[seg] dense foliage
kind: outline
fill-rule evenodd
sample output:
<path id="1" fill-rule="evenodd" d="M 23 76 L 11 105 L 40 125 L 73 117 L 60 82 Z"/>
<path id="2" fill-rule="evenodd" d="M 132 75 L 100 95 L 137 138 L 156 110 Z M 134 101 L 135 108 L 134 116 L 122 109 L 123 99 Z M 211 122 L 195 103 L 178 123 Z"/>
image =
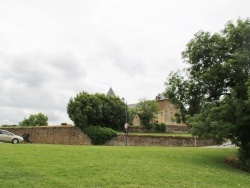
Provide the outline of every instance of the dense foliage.
<path id="1" fill-rule="evenodd" d="M 48 125 L 48 117 L 45 115 L 41 113 L 39 113 L 35 115 L 31 114 L 27 120 L 27 118 L 23 118 L 25 119 L 19 123 L 21 127 L 22 126 L 43 126 Z"/>
<path id="2" fill-rule="evenodd" d="M 172 72 L 169 76 L 166 82 L 166 97 L 170 98 L 181 110 L 181 116 L 192 128 L 193 134 L 206 137 L 214 138 L 220 143 L 225 139 L 230 139 L 240 147 L 239 158 L 245 169 L 250 171 L 250 109 L 250 31 L 250 19 L 243 20 L 239 19 L 235 25 L 233 22 L 228 22 L 223 30 L 219 33 L 212 34 L 208 32 L 201 31 L 195 34 L 194 38 L 187 44 L 187 48 L 182 54 L 185 62 L 189 64 L 189 68 L 184 72 Z"/>
<path id="3" fill-rule="evenodd" d="M 130 117 L 134 117 L 136 113 L 137 114 L 138 114 L 143 125 L 149 127 L 150 125 L 150 124 L 154 123 L 155 118 L 156 118 L 159 111 L 159 106 L 156 101 L 152 100 L 140 99 L 139 103 L 134 107 L 136 108 L 130 109 Z"/>
<path id="4" fill-rule="evenodd" d="M 153 123 L 155 124 L 151 124 L 151 127 L 157 132 L 166 132 L 166 124 L 162 123 Z"/>
<path id="5" fill-rule="evenodd" d="M 106 142 L 117 135 L 117 134 L 113 129 L 105 127 L 95 126 L 91 126 L 83 128 L 83 132 L 87 134 L 91 139 L 92 144 L 97 145 L 105 144 L 105 142 Z"/>
<path id="6" fill-rule="evenodd" d="M 67 106 L 67 111 L 70 118 L 74 123 L 78 127 L 86 127 L 92 125 L 99 125 L 103 127 L 109 127 L 114 129 L 118 129 L 124 126 L 125 121 L 126 113 L 125 115 L 126 106 L 123 101 L 119 98 L 114 96 L 107 96 L 103 94 L 89 94 L 85 92 L 80 92 L 75 98 L 71 98 Z"/>

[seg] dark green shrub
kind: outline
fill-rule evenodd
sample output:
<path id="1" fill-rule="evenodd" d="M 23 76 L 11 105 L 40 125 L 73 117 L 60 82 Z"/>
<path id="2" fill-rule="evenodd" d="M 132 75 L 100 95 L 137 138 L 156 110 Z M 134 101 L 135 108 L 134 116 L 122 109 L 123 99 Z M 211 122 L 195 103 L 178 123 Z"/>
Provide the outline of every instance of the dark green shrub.
<path id="1" fill-rule="evenodd" d="M 165 132 L 166 130 L 166 125 L 163 123 L 156 123 L 151 125 L 154 130 L 158 132 Z"/>
<path id="2" fill-rule="evenodd" d="M 239 164 L 242 169 L 248 172 L 250 172 L 250 156 L 249 158 L 250 152 L 250 143 L 245 146 L 243 147 L 242 145 L 241 148 L 239 150 L 238 156 L 239 160 Z"/>
<path id="3" fill-rule="evenodd" d="M 21 126 L 47 126 L 48 124 L 48 117 L 45 115 L 41 113 L 37 113 L 39 114 L 31 114 L 27 120 L 27 118 L 23 118 L 25 119 L 18 124 Z"/>
<path id="4" fill-rule="evenodd" d="M 104 127 L 96 126 L 88 126 L 90 127 L 85 127 L 83 130 L 83 132 L 87 134 L 91 139 L 92 144 L 97 145 L 101 145 L 106 143 L 104 142 L 106 142 L 117 135 L 117 134 L 113 129 Z"/>
<path id="5" fill-rule="evenodd" d="M 231 155 L 227 156 L 223 159 L 224 163 L 225 163 L 236 168 L 240 168 L 240 163 L 238 158 L 237 155 Z"/>
<path id="6" fill-rule="evenodd" d="M 124 102 L 119 97 L 113 96 L 107 96 L 103 94 L 89 94 L 85 92 L 80 92 L 75 98 L 71 98 L 67 106 L 67 110 L 69 117 L 74 123 L 75 126 L 81 128 L 88 127 L 90 124 L 95 126 L 99 125 L 102 127 L 108 127 L 114 129 L 118 129 L 122 128 L 125 119 L 126 111 L 126 106 Z"/>
<path id="7" fill-rule="evenodd" d="M 17 127 L 19 125 L 3 125 L 1 126 L 0 124 L 0 127 Z"/>
<path id="8" fill-rule="evenodd" d="M 240 158 L 242 157 L 242 151 L 243 150 L 239 149 L 238 157 L 237 155 L 226 156 L 223 161 L 227 164 L 238 169 L 241 169 L 247 172 L 250 172 L 250 160 L 248 159 L 244 159 Z"/>

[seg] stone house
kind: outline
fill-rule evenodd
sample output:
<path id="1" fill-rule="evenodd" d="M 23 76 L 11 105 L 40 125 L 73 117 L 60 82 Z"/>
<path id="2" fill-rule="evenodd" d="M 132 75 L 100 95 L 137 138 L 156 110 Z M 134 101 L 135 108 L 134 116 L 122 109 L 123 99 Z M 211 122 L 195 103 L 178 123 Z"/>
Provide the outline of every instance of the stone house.
<path id="1" fill-rule="evenodd" d="M 163 94 L 158 94 L 155 99 L 159 106 L 160 110 L 157 116 L 156 122 L 161 123 L 163 123 L 167 125 L 183 125 L 179 123 L 176 123 L 174 119 L 175 119 L 175 114 L 179 112 L 179 111 L 176 107 L 169 99 L 165 98 Z M 138 114 L 136 114 L 132 121 L 133 126 L 141 126 L 141 123 L 140 118 Z M 136 104 L 131 104 L 133 105 L 128 105 L 129 108 L 131 108 L 135 107 Z"/>
<path id="2" fill-rule="evenodd" d="M 179 112 L 179 111 L 173 103 L 162 94 L 158 94 L 155 99 L 159 106 L 160 111 L 159 112 L 155 121 L 159 123 L 163 123 L 167 125 L 186 125 L 181 123 L 176 123 L 174 119 L 175 119 L 175 114 Z M 134 126 L 142 126 L 140 118 L 138 114 L 137 114 L 133 117 L 132 124 Z M 114 96 L 116 96 L 111 86 L 107 94 L 107 95 Z M 128 108 L 133 108 L 137 105 L 135 104 L 128 104 Z"/>
<path id="3" fill-rule="evenodd" d="M 176 123 L 175 118 L 175 114 L 178 113 L 179 113 L 179 109 L 177 109 L 175 105 L 168 99 L 162 94 L 158 94 L 156 97 L 156 100 L 159 105 L 160 109 L 159 113 L 158 114 L 157 119 L 158 123 L 163 123 L 167 125 L 176 125 L 179 123 Z"/>

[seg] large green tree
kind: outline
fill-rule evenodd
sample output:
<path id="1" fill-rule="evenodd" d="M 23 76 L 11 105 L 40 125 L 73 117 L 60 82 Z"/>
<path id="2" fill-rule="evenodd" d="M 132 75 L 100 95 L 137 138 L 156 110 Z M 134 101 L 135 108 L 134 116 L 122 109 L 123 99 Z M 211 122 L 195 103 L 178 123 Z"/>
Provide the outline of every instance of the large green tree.
<path id="1" fill-rule="evenodd" d="M 24 118 L 24 120 L 19 123 L 21 127 L 22 126 L 43 126 L 48 125 L 48 117 L 45 115 L 41 113 L 37 113 L 39 114 L 32 114 L 28 117 L 30 118 Z"/>
<path id="2" fill-rule="evenodd" d="M 223 30 L 218 33 L 212 34 L 208 32 L 201 31 L 195 34 L 193 39 L 187 45 L 187 47 L 182 54 L 184 60 L 189 66 L 185 71 L 181 72 L 171 73 L 166 82 L 166 97 L 170 98 L 181 110 L 182 116 L 191 127 L 194 134 L 207 137 L 214 138 L 221 143 L 225 138 L 229 138 L 236 144 L 240 146 L 239 154 L 242 164 L 250 169 L 250 107 L 249 103 L 250 99 L 249 93 L 250 59 L 250 19 L 245 20 L 239 19 L 236 23 L 228 22 Z"/>
<path id="3" fill-rule="evenodd" d="M 82 92 L 78 94 L 73 98 L 71 98 L 67 106 L 67 111 L 70 118 L 74 123 L 76 127 L 77 126 L 82 128 L 87 127 L 91 125 L 96 126 L 96 125 L 104 127 L 109 127 L 115 129 L 119 129 L 124 126 L 125 120 L 125 112 L 126 106 L 123 101 L 119 98 L 115 96 L 107 96 L 103 94 L 90 94 L 86 92 Z"/>
<path id="4" fill-rule="evenodd" d="M 143 125 L 146 126 L 150 126 L 150 125 L 155 119 L 156 118 L 159 111 L 159 106 L 156 101 L 152 100 L 140 99 L 139 103 L 136 105 L 134 109 L 130 110 L 131 117 L 134 117 L 135 114 L 138 114 L 141 120 Z"/>

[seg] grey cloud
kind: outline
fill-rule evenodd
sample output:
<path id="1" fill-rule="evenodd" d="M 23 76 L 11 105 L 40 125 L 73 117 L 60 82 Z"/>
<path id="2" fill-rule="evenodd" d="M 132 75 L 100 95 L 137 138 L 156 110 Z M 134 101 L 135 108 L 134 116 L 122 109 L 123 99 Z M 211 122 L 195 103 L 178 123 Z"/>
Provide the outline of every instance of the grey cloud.
<path id="1" fill-rule="evenodd" d="M 10 122 L 22 121 L 24 117 L 28 117 L 31 114 L 35 114 L 39 112 L 43 113 L 49 117 L 49 121 L 56 121 L 56 116 L 52 111 L 62 111 L 64 115 L 60 115 L 65 118 L 63 119 L 68 119 L 68 116 L 66 112 L 66 108 L 70 95 L 65 95 L 63 90 L 57 90 L 52 87 L 45 88 L 29 88 L 25 85 L 20 86 L 15 88 L 13 84 L 0 96 L 1 110 L 0 119 L 6 123 L 7 123 L 8 118 Z M 7 113 L 2 113 L 6 111 Z"/>
<path id="2" fill-rule="evenodd" d="M 78 76 L 81 77 L 85 77 L 86 75 L 86 70 L 82 69 L 82 64 L 86 63 L 84 62 L 79 62 L 73 54 L 69 52 L 61 52 L 59 53 L 50 55 L 49 57 L 48 64 L 52 66 L 56 69 L 61 71 L 63 75 L 68 76 L 69 79 L 73 77 L 75 77 L 74 78 Z"/>
<path id="3" fill-rule="evenodd" d="M 51 112 L 50 115 L 53 114 L 52 120 L 56 121 L 56 116 L 59 118 L 60 111 L 61 113 L 60 118 L 65 121 L 69 118 L 66 112 L 65 113 L 68 101 L 72 95 L 73 91 L 77 89 L 78 83 L 82 81 L 86 75 L 86 71 L 81 69 L 79 61 L 70 53 L 57 53 L 48 55 L 37 53 L 30 53 L 29 55 L 25 54 L 19 55 L 12 59 L 10 55 L 6 55 L 0 54 L 0 67 L 1 65 L 0 74 L 0 92 L 1 90 L 0 101 L 1 107 L 3 111 L 15 112 L 16 113 L 0 114 L 1 122 L 8 123 L 15 119 L 21 120 L 29 115 L 28 113 L 32 114 L 40 112 L 44 113 L 49 109 L 52 111 L 57 111 L 57 115 Z M 27 109 L 24 114 L 23 109 Z M 51 117 L 48 116 L 50 121 Z"/>
<path id="4" fill-rule="evenodd" d="M 145 72 L 147 68 L 147 65 L 143 63 L 143 58 L 134 57 L 129 55 L 120 45 L 113 44 L 110 42 L 106 41 L 101 44 L 102 46 L 103 44 L 103 51 L 100 52 L 100 54 L 101 58 L 106 59 L 109 61 L 120 70 L 123 72 L 124 72 L 130 76 L 135 76 L 138 74 L 143 74 L 143 72 Z"/>
<path id="5" fill-rule="evenodd" d="M 169 72 L 187 66 L 182 64 L 180 53 L 185 49 L 185 45 L 199 29 L 214 32 L 218 32 L 228 20 L 236 20 L 239 16 L 243 18 L 249 16 L 249 0 L 226 0 L 219 1 L 211 0 L 207 1 L 190 0 L 186 2 L 179 0 L 170 2 L 161 0 L 156 2 L 148 0 L 132 1 L 118 1 L 114 0 L 108 1 L 71 1 L 59 0 L 45 1 L 15 0 L 13 1 L 0 1 L 0 94 L 0 118 L 1 122 L 16 122 L 34 113 L 41 112 L 46 114 L 52 122 L 67 121 L 66 105 L 70 98 L 75 96 L 79 91 L 85 91 L 90 93 L 99 92 L 106 93 L 111 85 L 117 94 L 132 102 L 138 102 L 137 99 L 144 97 L 150 99 L 154 98 L 156 94 L 164 89 L 164 83 Z M 225 3 L 229 6 L 225 9 Z"/>
<path id="6" fill-rule="evenodd" d="M 50 125 L 60 125 L 62 123 L 72 124 L 72 122 L 73 121 L 69 120 L 66 110 L 49 110 L 45 111 L 46 115 L 49 117 L 49 122 L 51 122 Z"/>
<path id="7" fill-rule="evenodd" d="M 53 76 L 55 75 L 51 74 L 49 67 L 46 64 L 46 59 L 43 58 L 45 57 L 37 56 L 36 55 L 32 57 L 33 53 L 29 55 L 24 55 L 16 57 L 10 62 L 11 68 L 11 73 L 9 79 L 12 79 L 16 84 L 20 84 L 21 83 L 25 84 L 29 87 L 39 87 L 43 84 L 51 80 Z"/>
<path id="8" fill-rule="evenodd" d="M 22 121 L 23 120 L 23 116 L 24 114 L 19 109 L 6 107 L 0 107 L 1 114 L 0 112 L 1 125 L 5 125 L 18 124 L 18 122 Z"/>
<path id="9" fill-rule="evenodd" d="M 86 76 L 86 71 L 80 68 L 80 63 L 76 59 L 71 53 L 64 53 L 48 54 L 50 55 L 44 54 L 25 54 L 21 55 L 9 60 L 9 62 L 4 62 L 10 65 L 10 67 L 2 73 L 5 74 L 5 79 L 11 79 L 14 83 L 18 84 L 22 83 L 27 85 L 29 87 L 41 87 L 47 83 L 55 81 L 60 81 L 64 82 L 72 78 L 76 79 Z"/>

